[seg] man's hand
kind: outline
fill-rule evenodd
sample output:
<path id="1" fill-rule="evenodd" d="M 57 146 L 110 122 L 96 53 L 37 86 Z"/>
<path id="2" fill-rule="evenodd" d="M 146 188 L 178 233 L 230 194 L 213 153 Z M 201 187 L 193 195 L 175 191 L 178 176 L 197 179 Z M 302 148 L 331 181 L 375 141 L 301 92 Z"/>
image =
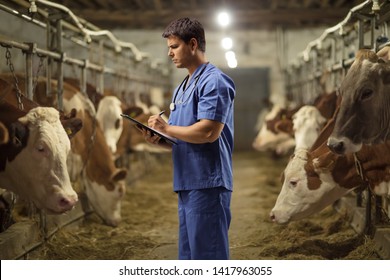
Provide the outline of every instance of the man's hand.
<path id="1" fill-rule="evenodd" d="M 152 144 L 159 144 L 159 142 L 161 138 L 157 135 L 152 135 L 152 132 L 148 130 L 142 128 L 138 126 L 136 126 L 139 131 L 141 131 L 141 132 L 143 136 L 146 141 Z"/>

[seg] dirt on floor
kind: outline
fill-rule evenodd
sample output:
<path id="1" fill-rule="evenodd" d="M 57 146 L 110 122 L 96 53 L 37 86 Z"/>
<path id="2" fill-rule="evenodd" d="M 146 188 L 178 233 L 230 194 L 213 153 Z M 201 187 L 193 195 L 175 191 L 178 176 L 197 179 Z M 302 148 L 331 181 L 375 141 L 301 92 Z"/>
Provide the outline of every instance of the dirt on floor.
<path id="1" fill-rule="evenodd" d="M 281 187 L 280 176 L 287 163 L 287 158 L 276 159 L 266 154 L 255 152 L 235 153 L 233 162 L 234 172 L 234 190 L 232 198 L 232 221 L 229 235 L 232 260 L 290 259 L 300 260 L 305 259 L 321 260 L 326 259 L 351 259 L 355 260 L 368 259 L 380 259 L 376 252 L 371 238 L 357 233 L 350 227 L 347 216 L 335 212 L 331 206 L 312 217 L 283 226 L 272 223 L 269 218 L 269 213 L 273 206 Z M 176 195 L 172 190 L 172 162 L 169 154 L 158 157 L 154 165 L 148 168 L 146 174 L 137 180 L 129 183 L 126 196 L 121 207 L 123 220 L 119 226 L 115 228 L 104 225 L 98 217 L 93 214 L 89 215 L 80 225 L 62 229 L 53 236 L 43 245 L 29 255 L 28 259 L 115 260 L 177 260 L 177 202 Z"/>

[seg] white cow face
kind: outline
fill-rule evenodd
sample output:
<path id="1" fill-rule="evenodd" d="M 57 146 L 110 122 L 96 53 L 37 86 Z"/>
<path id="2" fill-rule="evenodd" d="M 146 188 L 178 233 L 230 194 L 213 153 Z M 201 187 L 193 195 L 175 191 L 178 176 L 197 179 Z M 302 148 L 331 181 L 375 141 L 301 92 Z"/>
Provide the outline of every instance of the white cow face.
<path id="1" fill-rule="evenodd" d="M 280 224 L 284 224 L 294 220 L 298 220 L 309 216 L 323 209 L 348 192 L 348 190 L 340 187 L 335 183 L 330 172 L 319 172 L 319 177 L 308 175 L 305 169 L 305 166 L 308 160 L 306 149 L 298 149 L 290 160 L 284 172 L 284 180 L 282 189 L 270 214 L 271 219 L 275 222 Z"/>
<path id="2" fill-rule="evenodd" d="M 29 133 L 27 145 L 13 160 L 7 162 L 5 170 L 1 176 L 3 180 L 0 180 L 3 186 L 8 188 L 24 198 L 30 200 L 39 208 L 45 210 L 50 214 L 58 214 L 72 209 L 77 201 L 77 193 L 72 189 L 66 163 L 67 156 L 70 150 L 70 141 L 59 119 L 59 114 L 57 110 L 53 108 L 38 107 L 29 111 L 29 113 L 18 120 L 23 124 L 28 127 Z"/>
<path id="3" fill-rule="evenodd" d="M 120 137 L 123 130 L 123 117 L 121 117 L 122 110 L 121 107 L 121 101 L 117 97 L 113 96 L 105 96 L 100 102 L 97 110 L 96 117 L 99 123 L 99 124 L 103 131 L 105 139 L 112 153 L 115 154 L 117 147 L 117 143 Z"/>

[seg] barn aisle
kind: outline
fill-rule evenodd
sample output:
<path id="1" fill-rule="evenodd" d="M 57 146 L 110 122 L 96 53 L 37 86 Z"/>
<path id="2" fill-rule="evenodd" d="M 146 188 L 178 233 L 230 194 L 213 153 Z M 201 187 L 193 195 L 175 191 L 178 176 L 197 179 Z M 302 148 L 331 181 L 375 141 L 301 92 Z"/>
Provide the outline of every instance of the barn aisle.
<path id="1" fill-rule="evenodd" d="M 329 207 L 313 217 L 284 226 L 274 225 L 268 218 L 268 214 L 274 203 L 280 189 L 280 176 L 288 159 L 272 159 L 269 155 L 256 152 L 234 153 L 234 191 L 232 201 L 232 212 L 233 216 L 230 233 L 231 258 L 237 260 L 274 259 L 380 259 L 373 249 L 373 242 L 368 238 L 356 234 L 350 227 L 346 218 Z M 122 209 L 123 222 L 116 229 L 103 225 L 98 217 L 92 214 L 79 226 L 68 229 L 62 229 L 43 246 L 28 255 L 29 259 L 143 259 L 176 259 L 177 251 L 177 228 L 176 195 L 172 192 L 171 183 L 172 178 L 170 154 L 158 156 L 147 168 L 146 175 L 129 185 Z"/>

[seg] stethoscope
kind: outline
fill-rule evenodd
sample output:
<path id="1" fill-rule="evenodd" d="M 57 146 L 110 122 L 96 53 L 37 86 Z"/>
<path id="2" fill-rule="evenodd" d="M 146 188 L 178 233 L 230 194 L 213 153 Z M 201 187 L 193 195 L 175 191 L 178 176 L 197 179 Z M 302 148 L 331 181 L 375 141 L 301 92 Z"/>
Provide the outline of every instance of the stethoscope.
<path id="1" fill-rule="evenodd" d="M 199 79 L 205 70 L 209 62 L 207 62 L 203 67 L 199 74 L 194 78 L 195 82 L 192 90 L 185 101 L 180 100 L 178 103 L 176 103 L 176 100 L 178 96 L 179 92 L 179 91 L 188 80 L 189 79 L 189 75 L 186 76 L 177 89 L 174 95 L 173 102 L 169 104 L 171 105 L 169 107 L 171 111 L 174 111 L 176 108 L 176 104 L 183 104 L 181 103 L 185 103 L 192 94 L 192 93 L 196 87 Z M 186 90 L 183 87 L 183 92 L 182 94 L 183 96 Z"/>

